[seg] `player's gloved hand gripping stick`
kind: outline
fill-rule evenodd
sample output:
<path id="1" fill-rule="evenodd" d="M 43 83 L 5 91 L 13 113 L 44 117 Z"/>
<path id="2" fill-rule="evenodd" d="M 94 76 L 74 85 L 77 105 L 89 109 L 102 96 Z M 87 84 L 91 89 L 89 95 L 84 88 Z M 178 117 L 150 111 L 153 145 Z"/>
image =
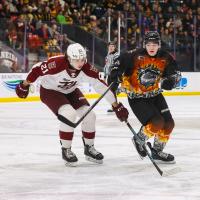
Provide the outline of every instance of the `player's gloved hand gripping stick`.
<path id="1" fill-rule="evenodd" d="M 21 98 L 26 98 L 28 96 L 29 92 L 30 85 L 25 86 L 23 83 L 23 81 L 22 81 L 17 85 L 15 90 L 18 97 Z"/>

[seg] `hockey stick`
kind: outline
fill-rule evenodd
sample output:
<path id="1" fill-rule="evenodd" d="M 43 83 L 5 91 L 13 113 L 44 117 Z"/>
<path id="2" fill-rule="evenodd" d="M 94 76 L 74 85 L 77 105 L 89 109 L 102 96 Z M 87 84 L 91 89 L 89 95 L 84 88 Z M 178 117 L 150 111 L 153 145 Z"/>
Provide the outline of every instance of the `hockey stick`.
<path id="1" fill-rule="evenodd" d="M 58 119 L 62 122 L 74 128 L 76 128 L 83 120 L 91 111 L 99 102 L 107 93 L 112 87 L 114 83 L 113 81 L 106 90 L 93 104 L 84 114 L 78 121 L 74 123 L 69 120 L 63 116 L 59 114 L 57 116 Z"/>
<path id="2" fill-rule="evenodd" d="M 178 168 L 174 168 L 165 172 L 161 170 L 157 164 L 154 160 L 149 152 L 146 147 L 146 143 L 145 142 L 142 146 L 144 150 L 147 154 L 147 155 L 154 166 L 158 172 L 161 176 L 168 176 L 176 173 L 180 171 L 182 169 Z M 135 131 L 132 127 L 128 121 L 125 121 L 125 122 L 135 137 L 136 139 L 137 140 L 141 142 L 142 142 Z"/>

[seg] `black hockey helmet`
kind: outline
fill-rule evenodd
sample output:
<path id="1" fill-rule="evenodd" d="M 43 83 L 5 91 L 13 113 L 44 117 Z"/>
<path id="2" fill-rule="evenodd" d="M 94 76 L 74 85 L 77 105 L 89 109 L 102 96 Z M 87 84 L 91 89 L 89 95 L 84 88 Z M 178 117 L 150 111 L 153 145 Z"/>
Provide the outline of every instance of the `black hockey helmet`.
<path id="1" fill-rule="evenodd" d="M 149 31 L 145 34 L 144 39 L 144 40 L 143 44 L 145 48 L 145 45 L 149 42 L 153 42 L 158 44 L 161 45 L 161 43 L 160 34 L 156 31 Z"/>

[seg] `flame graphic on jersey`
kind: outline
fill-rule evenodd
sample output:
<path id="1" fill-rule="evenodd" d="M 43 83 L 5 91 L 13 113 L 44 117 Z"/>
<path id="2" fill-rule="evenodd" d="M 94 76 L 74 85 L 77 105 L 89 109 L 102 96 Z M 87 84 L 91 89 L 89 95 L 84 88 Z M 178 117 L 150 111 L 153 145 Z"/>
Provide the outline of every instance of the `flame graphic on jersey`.
<path id="1" fill-rule="evenodd" d="M 124 87 L 130 91 L 132 91 L 135 93 L 143 94 L 144 93 L 154 91 L 159 89 L 159 85 L 160 77 L 163 72 L 166 65 L 166 60 L 164 60 L 160 58 L 152 58 L 144 56 L 141 60 L 141 58 L 136 59 L 134 65 L 132 73 L 130 76 L 124 76 L 123 78 L 122 87 Z"/>

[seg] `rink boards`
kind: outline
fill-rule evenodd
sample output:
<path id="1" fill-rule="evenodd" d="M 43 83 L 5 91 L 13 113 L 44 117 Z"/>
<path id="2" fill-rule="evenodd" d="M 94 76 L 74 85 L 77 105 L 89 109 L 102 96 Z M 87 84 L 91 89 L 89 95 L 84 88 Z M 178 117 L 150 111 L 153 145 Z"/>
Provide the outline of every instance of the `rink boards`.
<path id="1" fill-rule="evenodd" d="M 26 73 L 3 73 L 1 74 L 0 75 L 0 103 L 7 102 L 11 102 L 36 101 L 40 101 L 39 95 L 40 81 L 41 80 L 38 80 L 34 83 L 32 85 L 30 89 L 30 93 L 28 98 L 24 99 L 21 99 L 16 96 L 15 91 L 16 86 L 20 81 L 25 79 L 27 75 Z M 177 88 L 171 91 L 166 91 L 165 90 L 164 95 L 168 96 L 183 95 L 200 95 L 200 86 L 199 82 L 200 78 L 200 73 L 198 72 L 184 72 L 186 73 L 182 73 L 182 78 L 179 85 L 178 84 Z M 91 84 L 87 83 L 81 83 L 83 84 L 79 86 L 87 98 L 96 98 L 100 95 L 96 93 L 93 88 Z M 118 96 L 120 97 L 124 97 L 127 95 L 122 93 Z"/>

